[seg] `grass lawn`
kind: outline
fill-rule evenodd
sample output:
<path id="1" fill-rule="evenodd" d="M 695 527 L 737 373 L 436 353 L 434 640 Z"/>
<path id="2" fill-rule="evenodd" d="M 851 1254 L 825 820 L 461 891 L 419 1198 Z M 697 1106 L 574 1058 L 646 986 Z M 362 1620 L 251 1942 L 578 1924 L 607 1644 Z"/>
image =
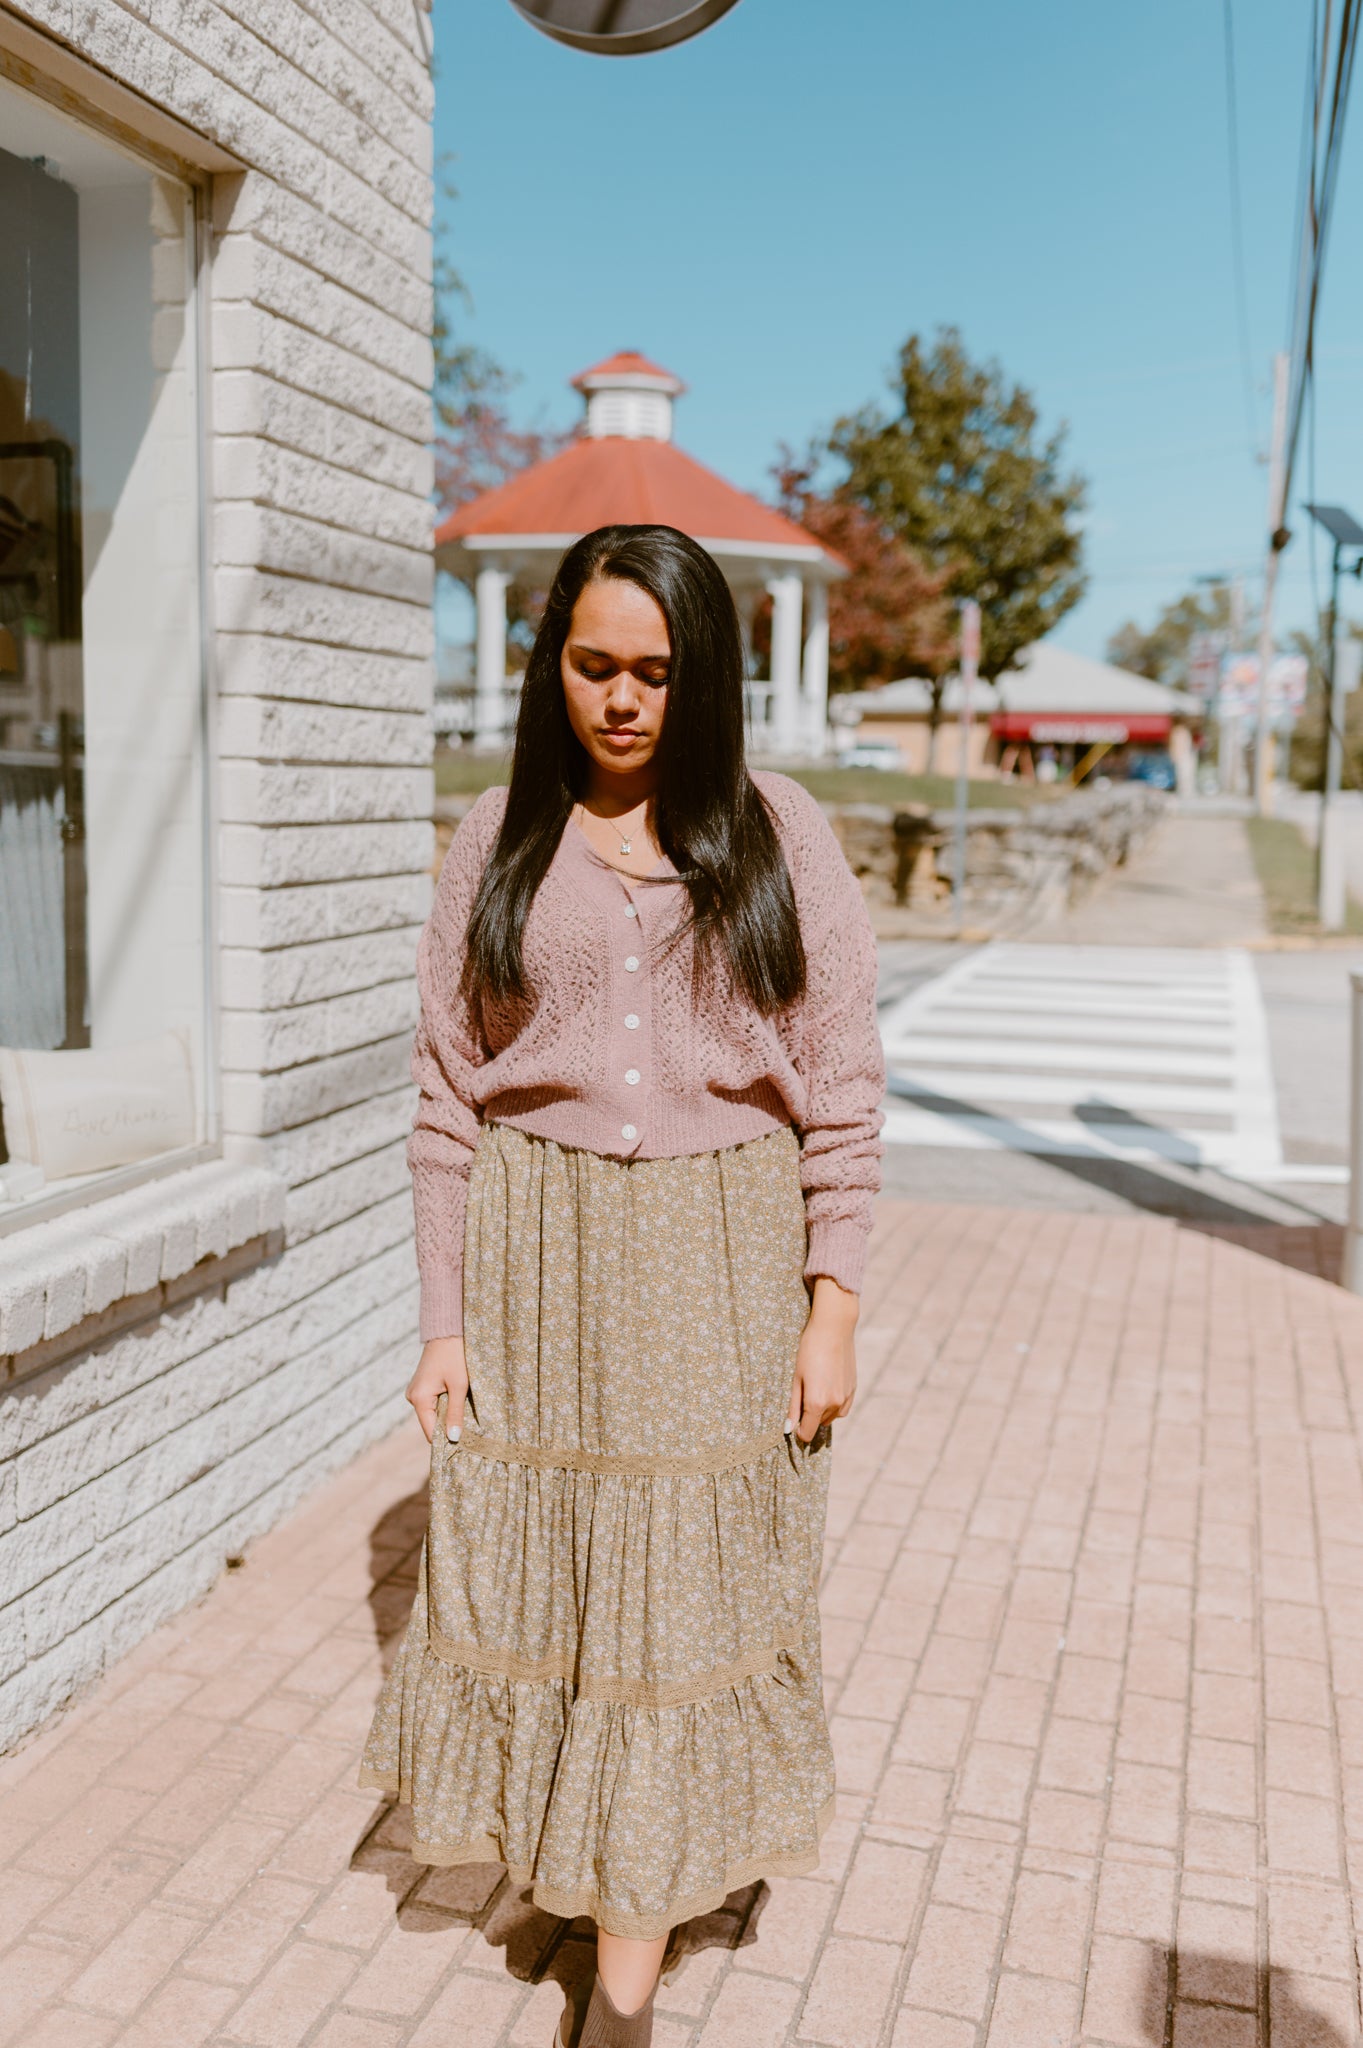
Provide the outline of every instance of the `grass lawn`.
<path id="1" fill-rule="evenodd" d="M 1286 820 L 1252 817 L 1246 823 L 1256 871 L 1264 896 L 1270 931 L 1280 935 L 1318 935 L 1321 931 L 1317 913 L 1315 854 L 1296 825 Z M 1363 933 L 1363 906 L 1351 897 L 1347 902 L 1345 931 L 1351 934 Z"/>
<path id="2" fill-rule="evenodd" d="M 955 779 L 945 776 L 917 776 L 874 769 L 814 768 L 796 769 L 793 776 L 823 802 L 892 804 L 921 803 L 936 809 L 951 807 L 955 800 Z M 476 794 L 507 779 L 508 758 L 461 751 L 438 754 L 435 761 L 436 793 L 441 797 Z M 1060 793 L 1060 788 L 976 780 L 969 785 L 970 807 L 1016 807 L 1050 799 Z"/>

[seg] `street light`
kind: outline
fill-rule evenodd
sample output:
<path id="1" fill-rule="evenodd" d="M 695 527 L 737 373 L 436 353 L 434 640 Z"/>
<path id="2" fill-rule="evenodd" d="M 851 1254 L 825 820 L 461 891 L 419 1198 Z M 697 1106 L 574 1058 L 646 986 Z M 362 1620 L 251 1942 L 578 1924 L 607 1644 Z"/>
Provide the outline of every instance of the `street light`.
<path id="1" fill-rule="evenodd" d="M 512 0 L 512 5 L 531 24 L 555 40 L 581 50 L 609 56 L 636 55 L 671 47 L 704 31 L 737 4 L 737 0 Z"/>
<path id="2" fill-rule="evenodd" d="M 1342 848 L 1338 842 L 1338 819 L 1332 803 L 1340 788 L 1342 761 L 1342 733 L 1346 688 L 1357 682 L 1357 663 L 1349 662 L 1352 683 L 1346 683 L 1345 664 L 1340 662 L 1338 648 L 1338 583 L 1343 570 L 1342 556 L 1345 549 L 1363 550 L 1363 527 L 1344 507 L 1308 504 L 1304 507 L 1315 522 L 1326 531 L 1333 543 L 1328 614 L 1328 680 L 1327 741 L 1317 848 L 1319 918 L 1325 929 L 1342 929 L 1346 919 L 1346 894 Z M 1347 571 L 1357 578 L 1363 573 L 1363 552 Z"/>

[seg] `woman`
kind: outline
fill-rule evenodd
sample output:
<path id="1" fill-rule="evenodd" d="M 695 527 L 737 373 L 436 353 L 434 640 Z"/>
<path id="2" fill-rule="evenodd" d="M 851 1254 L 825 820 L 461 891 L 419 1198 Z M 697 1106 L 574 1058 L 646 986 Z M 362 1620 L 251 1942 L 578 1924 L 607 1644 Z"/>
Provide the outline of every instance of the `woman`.
<path id="1" fill-rule="evenodd" d="M 875 950 L 859 890 L 816 803 L 790 779 L 745 769 L 740 631 L 728 588 L 709 554 L 671 527 L 616 525 L 585 536 L 563 558 L 526 671 L 509 785 L 481 796 L 454 837 L 419 951 L 418 1109 L 411 1143 L 424 1348 L 407 1395 L 432 1446 L 430 1521 L 420 1585 L 404 1649 L 381 1695 L 363 1780 L 413 1803 L 414 1856 L 433 1864 L 501 1860 L 550 1913 L 596 1919 L 599 1964 L 579 2048 L 645 2048 L 668 1930 L 760 1876 L 813 1869 L 834 1786 L 822 1701 L 816 1602 L 831 1420 L 849 1412 L 855 1385 L 853 1336 L 878 1159 L 883 1068 L 874 1018 Z"/>

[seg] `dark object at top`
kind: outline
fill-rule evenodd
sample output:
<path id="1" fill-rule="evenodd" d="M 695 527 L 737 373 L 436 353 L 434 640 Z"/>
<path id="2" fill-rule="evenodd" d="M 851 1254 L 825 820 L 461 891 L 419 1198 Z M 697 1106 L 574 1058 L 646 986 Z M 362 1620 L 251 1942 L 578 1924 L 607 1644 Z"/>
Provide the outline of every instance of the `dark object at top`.
<path id="1" fill-rule="evenodd" d="M 737 4 L 737 0 L 512 0 L 512 4 L 525 19 L 549 36 L 572 47 L 598 54 L 628 56 L 664 49 L 684 41 L 705 30 Z"/>
<path id="2" fill-rule="evenodd" d="M 1307 504 L 1305 510 L 1324 528 L 1336 545 L 1363 547 L 1363 526 L 1344 508 L 1336 506 Z"/>

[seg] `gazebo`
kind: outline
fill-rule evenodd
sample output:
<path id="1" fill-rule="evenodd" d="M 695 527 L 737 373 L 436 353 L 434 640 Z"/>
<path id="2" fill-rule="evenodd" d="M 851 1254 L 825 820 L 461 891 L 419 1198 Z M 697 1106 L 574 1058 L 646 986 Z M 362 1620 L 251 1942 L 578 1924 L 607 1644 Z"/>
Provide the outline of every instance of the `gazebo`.
<path id="1" fill-rule="evenodd" d="M 623 350 L 571 380 L 587 401 L 584 434 L 565 449 L 461 507 L 437 528 L 436 564 L 473 586 L 476 605 L 475 743 L 486 748 L 502 744 L 508 722 L 506 593 L 513 581 L 547 586 L 564 551 L 582 534 L 607 523 L 663 523 L 688 532 L 715 557 L 734 595 L 749 647 L 754 609 L 765 591 L 773 600 L 770 691 L 756 694 L 764 714 L 754 736 L 764 752 L 785 756 L 821 754 L 827 749 L 828 632 L 827 585 L 845 572 L 843 564 L 808 532 L 685 454 L 672 441 L 674 401 L 686 388 L 680 379 L 636 352 Z"/>

